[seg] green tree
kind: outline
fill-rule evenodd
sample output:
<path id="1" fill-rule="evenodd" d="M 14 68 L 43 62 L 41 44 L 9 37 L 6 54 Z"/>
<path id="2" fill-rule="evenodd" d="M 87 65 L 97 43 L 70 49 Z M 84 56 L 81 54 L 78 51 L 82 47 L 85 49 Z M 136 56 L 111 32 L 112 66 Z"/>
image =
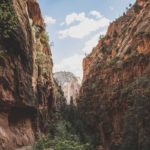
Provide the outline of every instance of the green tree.
<path id="1" fill-rule="evenodd" d="M 9 38 L 12 32 L 16 31 L 16 30 L 18 26 L 18 19 L 13 7 L 12 1 L 10 0 L 1 0 L 0 3 L 0 38 Z"/>

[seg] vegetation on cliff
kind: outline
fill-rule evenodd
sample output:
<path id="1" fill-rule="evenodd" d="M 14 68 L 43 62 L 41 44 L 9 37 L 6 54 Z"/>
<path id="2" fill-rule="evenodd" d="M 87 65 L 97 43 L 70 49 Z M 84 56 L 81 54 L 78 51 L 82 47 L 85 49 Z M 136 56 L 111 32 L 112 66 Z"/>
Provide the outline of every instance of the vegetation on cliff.
<path id="1" fill-rule="evenodd" d="M 17 29 L 18 25 L 18 19 L 13 7 L 12 4 L 11 0 L 1 0 L 0 5 L 0 37 L 1 39 L 5 38 L 9 38 L 12 33 L 13 32 Z"/>
<path id="2" fill-rule="evenodd" d="M 149 18 L 150 2 L 145 0 L 139 0 L 120 18 L 112 23 L 109 28 L 106 36 L 101 36 L 98 44 L 93 50 L 84 60 L 84 77 L 82 87 L 80 91 L 80 95 L 77 100 L 79 106 L 75 106 L 72 99 L 70 105 L 67 105 L 61 88 L 54 80 L 52 72 L 53 63 L 51 57 L 51 52 L 48 44 L 49 39 L 45 31 L 45 27 L 37 1 L 28 0 L 26 1 L 18 0 L 14 1 L 8 0 L 1 0 L 0 5 L 0 96 L 0 149 L 5 150 L 12 150 L 18 147 L 29 145 L 34 145 L 33 150 L 119 150 L 149 150 L 150 148 L 150 62 L 150 33 Z M 7 53 L 3 54 L 3 47 Z M 16 35 L 11 38 L 12 34 Z M 7 38 L 6 42 L 2 41 Z M 18 27 L 18 32 L 15 32 Z"/>
<path id="3" fill-rule="evenodd" d="M 107 150 L 146 150 L 150 149 L 150 130 L 149 126 L 150 118 L 149 114 L 150 112 L 150 105 L 149 101 L 150 93 L 150 44 L 150 27 L 149 25 L 150 1 L 142 0 L 137 0 L 137 2 L 121 17 L 112 23 L 109 27 L 106 36 L 102 38 L 89 56 L 84 59 L 84 78 L 80 93 L 80 97 L 78 102 L 79 110 L 85 120 L 85 124 L 89 127 L 89 130 L 94 129 L 99 133 L 99 144 L 102 149 Z"/>
<path id="4" fill-rule="evenodd" d="M 1 0 L 0 3 L 0 150 L 11 150 L 28 145 L 34 145 L 36 132 L 40 132 L 42 134 L 46 134 L 49 115 L 49 112 L 53 111 L 55 98 L 54 95 L 54 84 L 52 74 L 52 69 L 53 63 L 51 57 L 51 51 L 48 45 L 48 39 L 46 35 L 44 21 L 42 17 L 40 9 L 37 0 Z"/>

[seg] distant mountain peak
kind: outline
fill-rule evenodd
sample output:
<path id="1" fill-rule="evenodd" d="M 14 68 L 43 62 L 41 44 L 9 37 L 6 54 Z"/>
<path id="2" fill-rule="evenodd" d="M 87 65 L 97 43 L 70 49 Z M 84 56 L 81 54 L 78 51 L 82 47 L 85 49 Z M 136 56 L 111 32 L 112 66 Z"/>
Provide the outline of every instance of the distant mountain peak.
<path id="1" fill-rule="evenodd" d="M 78 95 L 81 84 L 81 80 L 80 77 L 76 77 L 73 73 L 69 72 L 61 71 L 60 72 L 56 72 L 54 75 L 54 77 L 56 80 L 56 81 L 61 87 L 67 100 L 67 104 L 70 104 L 71 99 L 73 98 L 73 103 L 76 104 L 76 99 Z"/>

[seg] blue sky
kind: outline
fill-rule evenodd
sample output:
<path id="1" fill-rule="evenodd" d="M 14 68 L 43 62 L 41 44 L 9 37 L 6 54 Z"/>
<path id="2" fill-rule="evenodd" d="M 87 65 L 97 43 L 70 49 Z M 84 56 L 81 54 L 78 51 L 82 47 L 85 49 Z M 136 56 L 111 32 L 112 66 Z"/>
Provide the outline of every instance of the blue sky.
<path id="1" fill-rule="evenodd" d="M 39 2 L 44 19 L 47 26 L 47 31 L 50 38 L 50 42 L 54 42 L 54 46 L 51 47 L 52 51 L 54 66 L 54 72 L 59 71 L 68 71 L 72 72 L 76 75 L 82 77 L 82 59 L 86 56 L 84 55 L 91 52 L 93 47 L 96 46 L 97 40 L 98 42 L 99 35 L 106 33 L 108 25 L 114 20 L 123 14 L 130 3 L 134 3 L 136 0 L 38 0 Z"/>

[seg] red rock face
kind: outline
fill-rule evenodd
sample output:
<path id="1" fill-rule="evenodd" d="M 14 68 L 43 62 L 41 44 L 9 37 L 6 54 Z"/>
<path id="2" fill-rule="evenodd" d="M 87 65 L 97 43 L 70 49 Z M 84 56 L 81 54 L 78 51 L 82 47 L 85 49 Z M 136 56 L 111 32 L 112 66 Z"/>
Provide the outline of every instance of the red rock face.
<path id="1" fill-rule="evenodd" d="M 34 23 L 35 23 L 35 25 L 42 27 L 44 27 L 44 23 L 41 15 L 39 6 L 37 2 L 35 1 L 29 0 L 31 1 L 28 0 L 27 2 L 28 12 L 30 17 L 32 18 Z"/>
<path id="2" fill-rule="evenodd" d="M 142 6 L 143 4 L 144 6 L 145 2 L 149 1 L 147 0 L 137 0 L 137 3 Z"/>
<path id="3" fill-rule="evenodd" d="M 150 10 L 150 1 L 143 1 L 138 1 L 128 12 L 111 24 L 105 37 L 99 41 L 99 43 L 90 55 L 84 59 L 83 64 L 84 78 L 82 87 L 80 91 L 80 96 L 78 102 L 78 106 L 81 113 L 85 119 L 85 121 L 91 133 L 95 132 L 95 134 L 99 133 L 99 142 L 101 149 L 108 150 L 137 150 L 141 146 L 140 150 L 145 150 L 149 143 L 145 143 L 139 135 L 144 136 L 147 141 L 150 137 L 146 133 L 150 133 L 149 123 L 143 123 L 149 121 L 150 121 L 149 109 L 150 105 L 149 101 L 150 91 L 150 28 L 149 24 Z M 145 117 L 140 116 L 139 113 L 143 113 Z M 138 4 L 141 2 L 144 4 Z"/>
<path id="4" fill-rule="evenodd" d="M 85 58 L 83 61 L 83 74 L 84 72 L 83 76 L 83 80 L 85 80 L 87 75 L 89 64 L 90 66 L 91 60 L 93 58 L 88 57 L 90 58 Z"/>
<path id="5" fill-rule="evenodd" d="M 0 50 L 4 53 L 3 57 L 0 57 L 0 150 L 13 150 L 17 147 L 33 144 L 35 138 L 34 136 L 37 131 L 46 132 L 48 121 L 48 112 L 52 110 L 55 102 L 54 97 L 52 70 L 53 64 L 51 58 L 51 54 L 44 28 L 44 24 L 43 20 L 38 3 L 34 0 L 34 1 L 29 0 L 25 1 L 19 0 L 13 0 L 12 3 L 13 8 L 18 19 L 18 26 L 16 30 L 9 36 L 11 37 L 1 40 L 0 41 Z"/>

